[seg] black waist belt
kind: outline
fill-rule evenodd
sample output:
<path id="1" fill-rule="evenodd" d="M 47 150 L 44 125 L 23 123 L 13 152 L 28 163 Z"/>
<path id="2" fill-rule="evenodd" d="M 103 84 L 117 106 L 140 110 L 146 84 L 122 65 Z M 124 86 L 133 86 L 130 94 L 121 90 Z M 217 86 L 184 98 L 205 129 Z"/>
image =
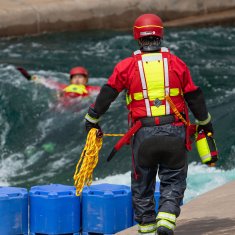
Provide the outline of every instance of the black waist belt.
<path id="1" fill-rule="evenodd" d="M 178 120 L 178 118 L 174 115 L 170 114 L 168 115 L 161 116 L 155 117 L 151 117 L 141 118 L 140 120 L 142 124 L 143 127 L 149 127 L 159 125 L 169 124 L 174 122 Z"/>
<path id="2" fill-rule="evenodd" d="M 155 117 L 150 117 L 142 118 L 136 121 L 134 124 L 122 138 L 117 142 L 109 156 L 107 160 L 108 161 L 110 161 L 118 150 L 125 144 L 127 144 L 129 143 L 132 136 L 142 127 L 148 127 L 160 125 L 169 124 L 179 120 L 175 115 L 171 115 L 172 114 L 168 115 Z"/>

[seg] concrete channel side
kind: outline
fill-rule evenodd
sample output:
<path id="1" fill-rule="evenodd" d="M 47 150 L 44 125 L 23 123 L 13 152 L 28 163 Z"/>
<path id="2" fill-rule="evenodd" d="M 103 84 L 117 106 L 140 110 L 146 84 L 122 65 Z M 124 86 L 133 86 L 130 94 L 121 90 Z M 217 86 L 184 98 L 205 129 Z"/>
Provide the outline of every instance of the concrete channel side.
<path id="1" fill-rule="evenodd" d="M 175 26 L 196 25 L 205 22 L 206 24 L 227 23 L 235 23 L 235 0 L 225 0 L 221 1 L 209 0 L 136 0 L 88 0 L 84 1 L 80 0 L 18 0 L 12 1 L 4 0 L 0 0 L 0 36 L 14 36 L 28 34 L 36 34 L 44 32 L 92 29 L 130 29 L 136 17 L 143 13 L 157 13 L 162 17 L 167 26 Z M 212 13 L 212 19 L 210 16 Z"/>
<path id="2" fill-rule="evenodd" d="M 226 184 L 213 190 L 206 193 L 196 198 L 183 206 L 182 207 L 181 214 L 177 221 L 177 227 L 175 231 L 175 235 L 235 235 L 235 181 L 231 182 Z M 138 235 L 137 226 L 134 226 L 116 234 L 118 235 Z"/>

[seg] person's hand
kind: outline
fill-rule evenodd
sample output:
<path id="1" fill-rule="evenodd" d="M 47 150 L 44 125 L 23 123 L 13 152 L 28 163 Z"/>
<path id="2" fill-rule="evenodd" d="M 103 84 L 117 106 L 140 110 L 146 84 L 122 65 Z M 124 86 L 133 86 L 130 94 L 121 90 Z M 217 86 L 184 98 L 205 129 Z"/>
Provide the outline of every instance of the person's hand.
<path id="1" fill-rule="evenodd" d="M 37 75 L 32 75 L 30 80 L 35 81 L 39 80 L 39 76 Z"/>
<path id="2" fill-rule="evenodd" d="M 96 128 L 97 130 L 96 136 L 99 138 L 102 138 L 103 137 L 103 133 L 98 123 L 96 124 L 92 123 L 87 120 L 85 122 L 85 127 L 88 134 L 89 132 L 92 128 Z"/>
<path id="3" fill-rule="evenodd" d="M 45 78 L 42 77 L 38 75 L 32 75 L 30 80 L 36 83 L 37 84 L 43 84 L 45 82 Z"/>
<path id="4" fill-rule="evenodd" d="M 101 130 L 101 129 L 98 123 L 93 123 L 87 120 L 85 120 L 85 128 L 88 134 L 88 132 L 93 128 L 97 128 L 95 129 Z"/>
<path id="5" fill-rule="evenodd" d="M 198 131 L 199 133 L 202 129 L 206 135 L 210 133 L 213 135 L 214 133 L 213 127 L 211 122 L 210 122 L 205 125 L 199 125 L 198 127 Z"/>

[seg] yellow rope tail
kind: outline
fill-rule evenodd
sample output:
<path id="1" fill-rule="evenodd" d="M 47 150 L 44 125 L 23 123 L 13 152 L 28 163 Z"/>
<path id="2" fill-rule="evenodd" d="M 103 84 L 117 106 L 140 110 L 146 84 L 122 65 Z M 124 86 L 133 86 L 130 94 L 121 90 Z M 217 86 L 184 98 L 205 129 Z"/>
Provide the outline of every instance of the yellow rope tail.
<path id="1" fill-rule="evenodd" d="M 96 136 L 97 130 L 96 128 L 92 128 L 89 132 L 87 138 L 86 143 L 80 158 L 77 164 L 74 176 L 74 184 L 76 188 L 76 194 L 77 196 L 81 195 L 82 190 L 85 185 L 89 186 L 92 182 L 92 176 L 94 169 L 96 166 L 98 162 L 98 155 L 100 150 L 102 146 L 102 138 L 99 138 Z"/>
<path id="2" fill-rule="evenodd" d="M 169 102 L 170 106 L 177 117 L 187 126 L 191 125 L 189 124 L 191 123 L 188 123 L 178 110 L 172 100 L 169 95 L 166 95 L 165 97 L 168 102 Z"/>
<path id="3" fill-rule="evenodd" d="M 124 136 L 124 134 L 103 134 L 103 136 L 106 136 L 111 137 L 109 136 L 113 137 L 120 136 Z"/>
<path id="4" fill-rule="evenodd" d="M 78 162 L 76 168 L 73 178 L 74 178 L 74 184 L 76 188 L 76 196 L 80 196 L 83 189 L 85 185 L 89 186 L 92 182 L 92 175 L 95 168 L 98 162 L 98 158 L 99 152 L 102 146 L 103 140 L 104 139 L 96 137 L 97 130 L 96 128 L 92 128 L 89 132 L 87 138 L 85 146 Z M 104 134 L 104 136 L 122 136 L 125 134 Z"/>

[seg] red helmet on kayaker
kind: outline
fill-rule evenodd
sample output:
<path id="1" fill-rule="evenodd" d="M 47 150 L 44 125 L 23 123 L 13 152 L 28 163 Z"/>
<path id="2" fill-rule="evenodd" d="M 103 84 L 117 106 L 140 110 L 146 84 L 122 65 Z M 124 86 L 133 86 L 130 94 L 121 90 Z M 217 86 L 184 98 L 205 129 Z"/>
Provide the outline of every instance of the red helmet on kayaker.
<path id="1" fill-rule="evenodd" d="M 133 29 L 134 39 L 137 40 L 143 37 L 148 36 L 156 36 L 161 38 L 162 40 L 163 36 L 163 25 L 162 21 L 160 17 L 154 14 L 143 14 L 137 18 L 134 24 Z"/>
<path id="2" fill-rule="evenodd" d="M 78 74 L 85 75 L 83 76 L 88 77 L 88 72 L 85 68 L 80 66 L 81 67 L 75 67 L 70 70 L 70 78 L 73 78 L 71 77 Z"/>

